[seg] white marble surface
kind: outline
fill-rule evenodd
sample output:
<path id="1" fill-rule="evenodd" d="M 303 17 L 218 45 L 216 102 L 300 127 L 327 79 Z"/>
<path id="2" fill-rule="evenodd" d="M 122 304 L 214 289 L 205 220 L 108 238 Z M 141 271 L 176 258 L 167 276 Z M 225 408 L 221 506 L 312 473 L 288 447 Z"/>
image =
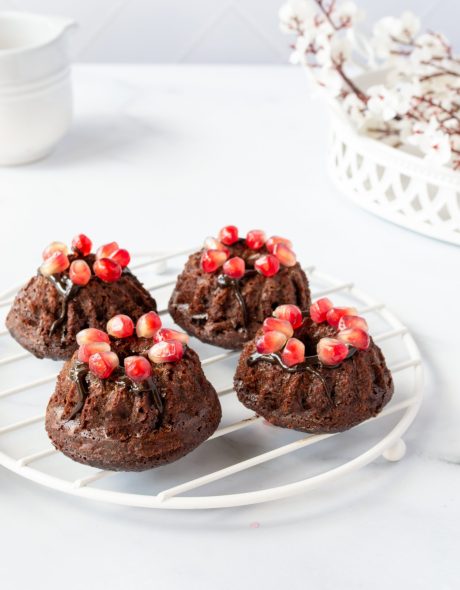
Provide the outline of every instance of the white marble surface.
<path id="1" fill-rule="evenodd" d="M 7 589 L 50 588 L 254 588 L 388 588 L 453 590 L 458 587 L 458 538 L 460 478 L 458 308 L 460 252 L 458 248 L 411 233 L 355 209 L 330 183 L 325 168 L 327 118 L 320 104 L 309 100 L 301 71 L 284 67 L 79 66 L 75 70 L 76 110 L 73 131 L 53 156 L 28 168 L 0 169 L 0 243 L 3 259 L 0 291 L 28 275 L 45 243 L 84 231 L 101 242 L 115 237 L 124 244 L 135 243 L 138 250 L 184 248 L 230 221 L 292 236 L 300 258 L 340 277 L 351 279 L 386 303 L 414 332 L 424 356 L 427 381 L 423 409 L 406 437 L 409 452 L 400 464 L 377 462 L 324 490 L 281 502 L 238 509 L 195 512 L 145 511 L 92 503 L 45 489 L 0 469 L 0 587 Z"/>

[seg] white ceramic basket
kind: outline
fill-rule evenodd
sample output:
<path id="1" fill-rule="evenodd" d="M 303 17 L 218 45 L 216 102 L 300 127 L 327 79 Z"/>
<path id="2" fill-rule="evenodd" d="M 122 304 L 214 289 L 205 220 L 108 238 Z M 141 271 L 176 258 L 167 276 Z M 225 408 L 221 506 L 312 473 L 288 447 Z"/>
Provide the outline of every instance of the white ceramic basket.
<path id="1" fill-rule="evenodd" d="M 460 172 L 456 172 L 446 167 L 436 167 L 428 163 L 422 158 L 391 147 L 371 138 L 358 134 L 336 101 L 330 103 L 331 129 L 330 172 L 338 187 L 359 206 L 387 220 L 434 238 L 460 245 Z M 364 74 L 355 79 L 363 89 L 371 84 L 382 82 L 384 72 L 374 72 L 370 74 Z"/>

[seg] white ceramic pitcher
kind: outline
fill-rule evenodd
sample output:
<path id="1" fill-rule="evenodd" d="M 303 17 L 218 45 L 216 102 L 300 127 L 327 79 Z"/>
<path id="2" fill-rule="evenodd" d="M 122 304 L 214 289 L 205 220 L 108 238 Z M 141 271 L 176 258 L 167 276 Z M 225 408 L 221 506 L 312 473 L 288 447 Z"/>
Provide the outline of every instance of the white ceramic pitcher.
<path id="1" fill-rule="evenodd" d="M 0 12 L 0 165 L 11 165 L 24 164 L 42 158 L 50 153 L 69 128 L 72 114 L 72 94 L 71 90 L 68 43 L 68 32 L 75 27 L 74 21 L 61 17 L 46 16 L 17 12 Z"/>

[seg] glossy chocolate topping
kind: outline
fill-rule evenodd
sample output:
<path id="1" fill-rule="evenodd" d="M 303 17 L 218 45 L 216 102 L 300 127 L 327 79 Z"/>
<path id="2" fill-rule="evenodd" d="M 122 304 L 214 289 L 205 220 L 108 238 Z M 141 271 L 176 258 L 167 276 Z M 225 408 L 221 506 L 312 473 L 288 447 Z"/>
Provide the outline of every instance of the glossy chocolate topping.
<path id="1" fill-rule="evenodd" d="M 146 394 L 150 396 L 150 401 L 157 409 L 161 415 L 163 412 L 163 402 L 159 390 L 151 377 L 144 381 L 140 382 L 135 382 L 127 376 L 123 367 L 118 367 L 114 376 L 116 384 L 124 387 L 133 394 L 142 395 Z M 88 389 L 87 376 L 89 372 L 88 364 L 77 360 L 71 368 L 69 374 L 70 378 L 76 385 L 79 396 L 76 404 L 68 420 L 73 419 L 83 407 L 86 398 L 88 394 Z"/>

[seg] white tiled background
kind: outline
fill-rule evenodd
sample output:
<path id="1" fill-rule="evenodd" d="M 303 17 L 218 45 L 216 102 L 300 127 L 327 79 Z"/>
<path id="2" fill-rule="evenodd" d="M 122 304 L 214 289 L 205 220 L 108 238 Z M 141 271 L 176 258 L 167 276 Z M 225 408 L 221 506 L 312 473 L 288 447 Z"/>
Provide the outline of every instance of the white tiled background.
<path id="1" fill-rule="evenodd" d="M 288 39 L 278 31 L 277 11 L 283 0 L 0 0 L 0 10 L 23 10 L 72 16 L 79 22 L 80 28 L 76 40 L 77 55 L 79 60 L 92 62 L 213 63 L 286 63 Z M 460 0 L 355 0 L 367 13 L 370 21 L 388 14 L 398 15 L 406 8 L 415 11 L 421 16 L 426 27 L 444 32 L 458 48 L 460 44 L 460 35 L 458 25 L 460 21 Z"/>

